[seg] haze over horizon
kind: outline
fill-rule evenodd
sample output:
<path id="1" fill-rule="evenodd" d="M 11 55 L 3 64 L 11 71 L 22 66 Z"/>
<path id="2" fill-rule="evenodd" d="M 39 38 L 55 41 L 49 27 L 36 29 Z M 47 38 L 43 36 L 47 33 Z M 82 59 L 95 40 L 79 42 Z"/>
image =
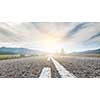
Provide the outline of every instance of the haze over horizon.
<path id="1" fill-rule="evenodd" d="M 65 51 L 69 53 L 70 52 L 74 52 L 88 50 L 100 48 L 100 23 L 98 22 L 0 22 L 0 47 L 21 47 L 34 49 L 46 51 L 53 52 L 57 52 L 62 48 L 64 48 Z"/>

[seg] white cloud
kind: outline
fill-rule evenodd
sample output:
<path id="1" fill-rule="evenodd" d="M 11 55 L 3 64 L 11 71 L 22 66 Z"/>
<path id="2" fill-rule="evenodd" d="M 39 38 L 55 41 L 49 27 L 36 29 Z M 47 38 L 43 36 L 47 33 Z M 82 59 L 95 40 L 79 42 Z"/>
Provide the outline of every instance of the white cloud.
<path id="1" fill-rule="evenodd" d="M 88 40 L 93 36 L 100 32 L 100 23 L 86 23 L 85 28 L 84 26 L 80 28 L 80 26 L 78 30 L 79 31 L 75 31 L 76 33 L 71 35 L 70 37 L 67 35 L 71 34 L 71 30 L 75 29 L 77 26 L 81 24 L 82 23 L 52 23 L 54 22 L 48 23 L 38 23 L 34 22 L 32 23 L 28 22 L 18 23 L 13 23 L 7 22 L 9 23 L 1 22 L 0 25 L 0 46 L 21 46 L 31 48 L 41 48 L 47 43 L 45 43 L 49 38 L 49 42 L 53 40 L 58 46 L 59 44 L 65 46 L 65 48 L 69 47 L 73 49 L 75 49 L 73 48 L 81 43 L 83 43 Z M 95 41 L 95 43 L 100 41 L 100 37 L 97 37 L 90 41 Z"/>

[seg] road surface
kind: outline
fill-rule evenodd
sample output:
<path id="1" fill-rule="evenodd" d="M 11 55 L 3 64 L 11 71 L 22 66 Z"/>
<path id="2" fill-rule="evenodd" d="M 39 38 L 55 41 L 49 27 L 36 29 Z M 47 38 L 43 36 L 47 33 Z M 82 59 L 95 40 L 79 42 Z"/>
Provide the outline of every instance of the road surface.
<path id="1" fill-rule="evenodd" d="M 68 78 L 85 77 L 100 77 L 100 58 L 87 58 L 81 57 L 83 58 L 77 57 L 57 57 L 59 58 L 48 56 L 50 57 L 40 56 L 32 56 L 34 57 L 29 57 L 16 59 L 2 60 L 0 60 L 0 77 L 3 78 L 52 78 Z"/>
<path id="2" fill-rule="evenodd" d="M 42 78 L 46 77 L 49 78 L 47 77 L 58 78 L 56 77 L 60 78 L 61 77 L 58 72 L 54 66 L 53 62 L 51 61 L 46 60 L 49 58 L 47 57 L 41 56 L 37 56 L 35 57 L 30 57 L 24 58 L 14 59 L 4 60 L 0 60 L 0 77 L 3 78 L 33 78 L 44 77 Z"/>

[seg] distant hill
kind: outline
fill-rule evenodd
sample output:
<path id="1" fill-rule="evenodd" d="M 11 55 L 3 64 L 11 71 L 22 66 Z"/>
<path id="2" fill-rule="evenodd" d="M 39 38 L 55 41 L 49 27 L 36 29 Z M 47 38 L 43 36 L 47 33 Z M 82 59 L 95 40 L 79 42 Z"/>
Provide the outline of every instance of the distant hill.
<path id="1" fill-rule="evenodd" d="M 100 54 L 100 49 L 95 49 L 97 50 L 89 50 L 81 53 L 90 54 Z"/>
<path id="2" fill-rule="evenodd" d="M 81 52 L 76 52 L 71 54 L 100 54 L 100 49 L 95 49 L 97 50 L 89 50 Z"/>
<path id="3" fill-rule="evenodd" d="M 5 47 L 1 47 L 0 50 L 0 54 L 17 54 L 30 55 L 40 55 L 46 53 L 38 50 L 34 50 L 25 48 L 15 48 Z"/>

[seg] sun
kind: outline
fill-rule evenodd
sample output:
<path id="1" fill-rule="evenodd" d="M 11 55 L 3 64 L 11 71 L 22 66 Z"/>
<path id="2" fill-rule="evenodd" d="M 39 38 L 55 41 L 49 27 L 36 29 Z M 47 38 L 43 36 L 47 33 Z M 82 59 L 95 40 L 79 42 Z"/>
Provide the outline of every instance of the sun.
<path id="1" fill-rule="evenodd" d="M 45 39 L 44 42 L 44 50 L 48 52 L 53 53 L 57 52 L 60 48 L 60 46 L 56 39 L 54 38 L 49 37 Z"/>

